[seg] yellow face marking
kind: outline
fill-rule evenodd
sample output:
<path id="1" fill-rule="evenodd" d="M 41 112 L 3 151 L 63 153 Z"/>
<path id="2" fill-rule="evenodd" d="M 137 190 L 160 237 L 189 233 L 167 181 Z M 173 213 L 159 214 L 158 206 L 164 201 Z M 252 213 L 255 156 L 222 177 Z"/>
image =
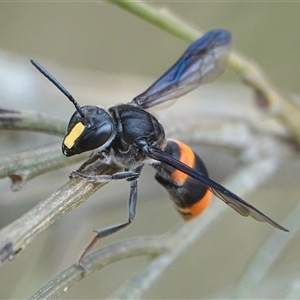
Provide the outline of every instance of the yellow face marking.
<path id="1" fill-rule="evenodd" d="M 81 122 L 78 122 L 72 129 L 69 134 L 65 137 L 63 144 L 69 149 L 70 149 L 74 146 L 75 142 L 76 139 L 81 135 L 84 130 L 85 127 L 84 126 Z"/>

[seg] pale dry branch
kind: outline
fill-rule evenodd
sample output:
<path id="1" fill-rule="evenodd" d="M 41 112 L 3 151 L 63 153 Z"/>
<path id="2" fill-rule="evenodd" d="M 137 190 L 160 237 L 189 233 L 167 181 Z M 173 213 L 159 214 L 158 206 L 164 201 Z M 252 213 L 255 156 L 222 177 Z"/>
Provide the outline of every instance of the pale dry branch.
<path id="1" fill-rule="evenodd" d="M 67 166 L 72 165 L 88 158 L 88 154 L 67 158 L 61 154 L 61 144 L 54 144 L 54 145 L 42 147 L 13 154 L 0 156 L 1 165 L 0 166 L 0 178 L 10 177 L 12 184 L 12 190 L 16 191 L 22 188 L 27 181 L 47 172 L 48 172 Z"/>
<path id="2" fill-rule="evenodd" d="M 21 130 L 41 132 L 51 134 L 62 136 L 65 134 L 66 128 L 66 123 L 51 117 L 39 113 L 8 110 L 4 109 L 0 109 L 0 129 L 5 130 L 16 130 L 20 131 Z"/>
<path id="3" fill-rule="evenodd" d="M 10 177 L 12 184 L 11 186 L 14 191 L 21 189 L 27 181 L 47 172 L 48 172 L 77 163 L 88 158 L 88 154 L 73 157 L 68 159 L 60 153 L 61 144 L 54 144 L 54 145 L 42 147 L 8 155 L 4 155 L 0 157 L 1 164 L 0 167 L 0 178 Z M 7 130 L 13 130 L 18 131 L 22 130 L 39 132 L 56 135 L 63 136 L 68 125 L 64 122 L 48 116 L 33 112 L 28 112 L 0 109 L 0 129 Z"/>

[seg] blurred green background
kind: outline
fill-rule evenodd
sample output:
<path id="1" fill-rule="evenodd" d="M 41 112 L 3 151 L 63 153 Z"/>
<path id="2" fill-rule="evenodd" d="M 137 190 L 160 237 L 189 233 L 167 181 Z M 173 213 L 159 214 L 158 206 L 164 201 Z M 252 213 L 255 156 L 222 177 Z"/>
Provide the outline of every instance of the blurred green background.
<path id="1" fill-rule="evenodd" d="M 0 7 L 0 49 L 6 72 L 1 72 L 0 80 L 8 88 L 0 90 L 0 108 L 36 110 L 68 121 L 73 109 L 72 105 L 32 68 L 27 59 L 35 58 L 54 74 L 72 93 L 81 104 L 90 103 L 105 106 L 114 103 L 129 101 L 145 89 L 175 61 L 187 46 L 185 43 L 109 3 L 58 2 L 1 2 Z M 169 9 L 200 29 L 226 28 L 232 32 L 234 48 L 257 61 L 278 87 L 287 93 L 300 94 L 298 73 L 300 68 L 299 49 L 300 3 L 284 2 L 179 2 L 158 2 L 152 3 Z M 68 214 L 44 232 L 12 263 L 6 263 L 0 274 L 0 299 L 27 298 L 54 276 L 76 261 L 82 250 L 93 235 L 91 230 L 127 220 L 126 204 L 128 191 L 126 183 L 113 183 L 100 191 L 85 204 Z M 163 298 L 167 299 L 226 298 L 231 288 L 238 280 L 254 252 L 272 228 L 239 217 L 231 211 L 226 217 L 179 259 L 144 297 L 154 299 Z M 163 233 L 180 221 L 164 193 L 151 178 L 155 172 L 146 167 L 141 183 L 137 220 L 129 229 L 100 243 L 101 245 L 134 236 Z M 1 182 L 2 195 L 0 199 L 0 226 L 5 226 L 67 181 L 69 173 L 75 166 L 44 175 L 28 183 L 19 193 L 10 192 L 8 178 Z M 283 166 L 279 172 L 258 191 L 247 197 L 248 202 L 254 203 L 279 221 L 283 218 L 281 211 L 287 213 L 298 199 L 299 191 L 299 162 L 296 158 Z M 111 265 L 80 283 L 65 295 L 65 299 L 100 298 L 107 297 L 127 278 L 134 272 L 143 259 L 135 258 Z M 281 284 L 280 274 L 285 273 L 285 286 L 291 284 L 290 278 L 297 277 L 299 258 L 299 243 L 295 242 L 274 270 L 272 280 L 264 284 L 266 298 L 280 298 Z M 5 134 L 1 137 L 2 155 L 61 140 L 60 138 L 22 132 Z M 220 151 L 204 149 L 204 156 L 212 170 L 213 177 L 220 181 L 227 171 L 239 166 L 237 161 Z M 40 85 L 35 85 L 26 77 L 18 77 L 24 70 L 39 81 Z M 239 79 L 230 70 L 222 80 L 235 83 Z M 126 86 L 119 80 L 120 76 L 126 79 Z M 21 60 L 23 68 L 15 67 Z M 110 98 L 109 90 L 114 94 Z M 262 204 L 258 199 L 266 200 Z"/>

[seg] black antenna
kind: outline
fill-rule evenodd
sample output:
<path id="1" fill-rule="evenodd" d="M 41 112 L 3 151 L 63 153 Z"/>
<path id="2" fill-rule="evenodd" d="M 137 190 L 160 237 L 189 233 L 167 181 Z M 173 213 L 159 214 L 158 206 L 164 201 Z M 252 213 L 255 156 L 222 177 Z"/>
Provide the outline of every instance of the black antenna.
<path id="1" fill-rule="evenodd" d="M 36 61 L 32 59 L 30 61 L 34 66 L 39 71 L 49 80 L 68 98 L 74 105 L 76 109 L 83 119 L 85 116 L 83 112 L 81 107 L 74 98 L 51 74 Z"/>

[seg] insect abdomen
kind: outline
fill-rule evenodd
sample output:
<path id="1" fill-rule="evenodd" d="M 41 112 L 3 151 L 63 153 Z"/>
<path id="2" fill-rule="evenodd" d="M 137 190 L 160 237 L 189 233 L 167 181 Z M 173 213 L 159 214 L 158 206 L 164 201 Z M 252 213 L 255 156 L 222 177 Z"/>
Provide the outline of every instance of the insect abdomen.
<path id="1" fill-rule="evenodd" d="M 210 203 L 212 195 L 210 191 L 208 191 L 207 187 L 184 173 L 168 166 L 162 164 L 156 168 L 158 171 L 155 177 L 158 182 L 168 191 L 174 203 L 177 210 L 185 220 L 189 220 L 199 215 Z M 187 145 L 179 141 L 169 140 L 163 151 L 192 168 L 199 173 L 208 176 L 207 170 L 201 158 Z"/>

